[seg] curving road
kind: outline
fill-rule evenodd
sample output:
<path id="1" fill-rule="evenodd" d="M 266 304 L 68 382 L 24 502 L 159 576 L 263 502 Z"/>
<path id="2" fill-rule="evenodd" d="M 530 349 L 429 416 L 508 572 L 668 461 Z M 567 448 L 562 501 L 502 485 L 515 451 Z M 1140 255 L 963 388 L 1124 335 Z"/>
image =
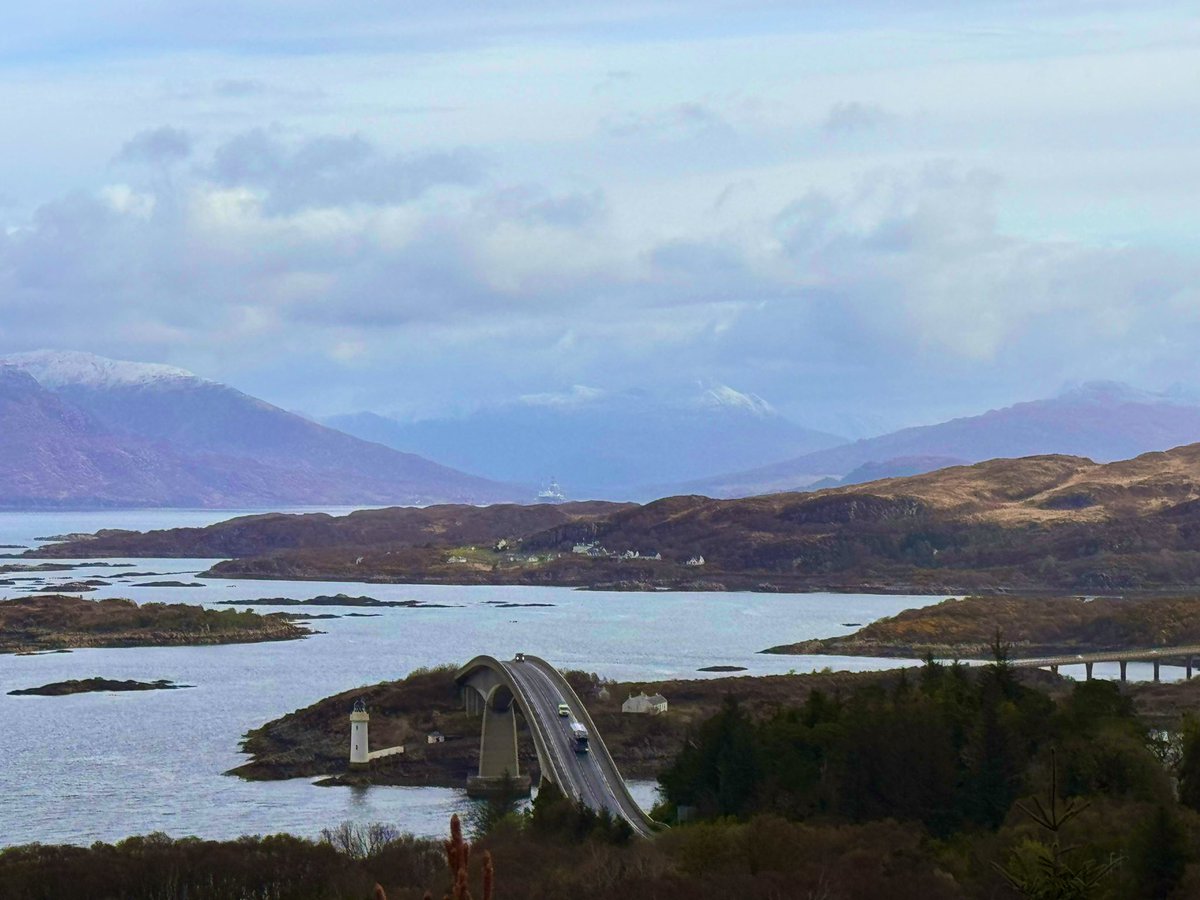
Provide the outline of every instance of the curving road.
<path id="1" fill-rule="evenodd" d="M 566 680 L 552 665 L 536 657 L 527 656 L 520 660 L 505 661 L 500 663 L 520 690 L 516 698 L 525 719 L 546 757 L 541 762 L 546 770 L 544 776 L 555 783 L 565 795 L 581 800 L 595 810 L 606 810 L 629 823 L 636 833 L 644 837 L 653 834 L 655 824 L 633 799 L 584 705 Z M 588 729 L 590 749 L 585 753 L 576 753 L 570 734 L 571 721 L 578 721 Z M 559 703 L 566 703 L 572 712 L 570 717 L 559 716 Z"/>

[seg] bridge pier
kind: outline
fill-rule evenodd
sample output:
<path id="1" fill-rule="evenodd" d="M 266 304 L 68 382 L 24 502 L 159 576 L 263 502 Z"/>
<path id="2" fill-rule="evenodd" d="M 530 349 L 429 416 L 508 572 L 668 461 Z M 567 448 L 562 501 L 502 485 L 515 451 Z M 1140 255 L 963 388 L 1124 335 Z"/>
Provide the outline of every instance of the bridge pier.
<path id="1" fill-rule="evenodd" d="M 1059 673 L 1059 667 L 1057 664 L 1053 664 L 1050 666 L 1050 670 L 1053 674 L 1058 675 Z"/>
<path id="2" fill-rule="evenodd" d="M 531 778 L 520 773 L 519 764 L 515 707 L 510 700 L 502 710 L 497 704 L 484 701 L 479 771 L 477 775 L 468 777 L 466 789 L 468 796 L 475 797 L 493 796 L 503 792 L 510 792 L 518 796 L 528 795 L 531 788 Z"/>
<path id="3" fill-rule="evenodd" d="M 1120 682 L 1127 682 L 1127 667 L 1128 661 L 1124 660 L 1119 660 L 1120 676 Z"/>
<path id="4" fill-rule="evenodd" d="M 1153 681 L 1156 683 L 1160 681 L 1160 661 L 1156 658 L 1153 662 Z"/>
<path id="5" fill-rule="evenodd" d="M 1193 658 L 1189 656 L 1186 658 L 1185 665 L 1185 673 L 1186 671 L 1185 680 L 1191 680 L 1193 673 Z"/>
<path id="6" fill-rule="evenodd" d="M 1094 662 L 1089 661 L 1085 663 L 1086 680 L 1091 681 L 1093 678 L 1093 670 Z"/>

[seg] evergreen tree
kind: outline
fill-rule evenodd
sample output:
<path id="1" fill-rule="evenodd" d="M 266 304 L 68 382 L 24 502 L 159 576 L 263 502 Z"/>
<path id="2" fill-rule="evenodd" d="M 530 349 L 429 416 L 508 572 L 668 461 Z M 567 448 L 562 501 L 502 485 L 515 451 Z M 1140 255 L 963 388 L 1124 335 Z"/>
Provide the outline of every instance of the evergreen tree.
<path id="1" fill-rule="evenodd" d="M 1135 831 L 1130 842 L 1129 855 L 1129 868 L 1132 879 L 1131 896 L 1148 900 L 1166 900 L 1178 886 L 1182 879 L 1190 856 L 1187 837 L 1179 819 L 1161 804 Z"/>
<path id="2" fill-rule="evenodd" d="M 1180 757 L 1177 769 L 1179 802 L 1193 810 L 1200 811 L 1200 721 L 1189 715 L 1182 724 L 1182 738 L 1180 750 Z"/>

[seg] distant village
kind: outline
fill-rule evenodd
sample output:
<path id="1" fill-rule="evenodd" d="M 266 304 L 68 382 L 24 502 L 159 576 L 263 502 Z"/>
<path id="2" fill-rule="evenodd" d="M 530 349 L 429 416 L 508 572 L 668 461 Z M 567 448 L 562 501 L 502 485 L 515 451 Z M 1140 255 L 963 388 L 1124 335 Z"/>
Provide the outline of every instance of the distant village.
<path id="1" fill-rule="evenodd" d="M 595 558 L 622 559 L 627 560 L 637 559 L 662 560 L 661 552 L 646 553 L 633 549 L 626 550 L 621 552 L 609 551 L 597 542 L 589 543 L 576 543 L 572 549 L 572 553 Z M 701 554 L 688 559 L 684 564 L 690 566 L 703 566 L 706 562 Z"/>
<path id="2" fill-rule="evenodd" d="M 663 561 L 661 552 L 646 552 L 636 549 L 627 549 L 623 551 L 611 551 L 594 541 L 587 543 L 575 543 L 572 548 L 572 554 L 595 559 L 630 560 L 644 560 Z M 520 553 L 518 540 L 500 539 L 491 548 L 493 552 L 503 554 L 506 562 L 517 564 L 525 563 L 534 564 L 548 561 L 557 557 L 556 553 L 538 555 Z M 707 564 L 703 555 L 694 555 L 684 561 L 684 565 L 691 567 L 700 567 Z M 446 557 L 449 564 L 466 564 L 472 561 L 467 556 L 456 554 Z M 471 547 L 472 552 L 477 548 Z"/>

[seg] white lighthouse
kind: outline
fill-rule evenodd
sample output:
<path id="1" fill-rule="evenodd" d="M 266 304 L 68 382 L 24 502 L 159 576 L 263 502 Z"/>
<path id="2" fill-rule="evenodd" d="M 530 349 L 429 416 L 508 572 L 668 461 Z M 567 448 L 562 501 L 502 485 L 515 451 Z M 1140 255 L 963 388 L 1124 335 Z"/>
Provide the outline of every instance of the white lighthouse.
<path id="1" fill-rule="evenodd" d="M 350 715 L 351 729 L 350 752 L 349 760 L 351 765 L 366 765 L 369 759 L 368 738 L 368 730 L 369 716 L 364 701 L 360 698 L 356 702 Z"/>

